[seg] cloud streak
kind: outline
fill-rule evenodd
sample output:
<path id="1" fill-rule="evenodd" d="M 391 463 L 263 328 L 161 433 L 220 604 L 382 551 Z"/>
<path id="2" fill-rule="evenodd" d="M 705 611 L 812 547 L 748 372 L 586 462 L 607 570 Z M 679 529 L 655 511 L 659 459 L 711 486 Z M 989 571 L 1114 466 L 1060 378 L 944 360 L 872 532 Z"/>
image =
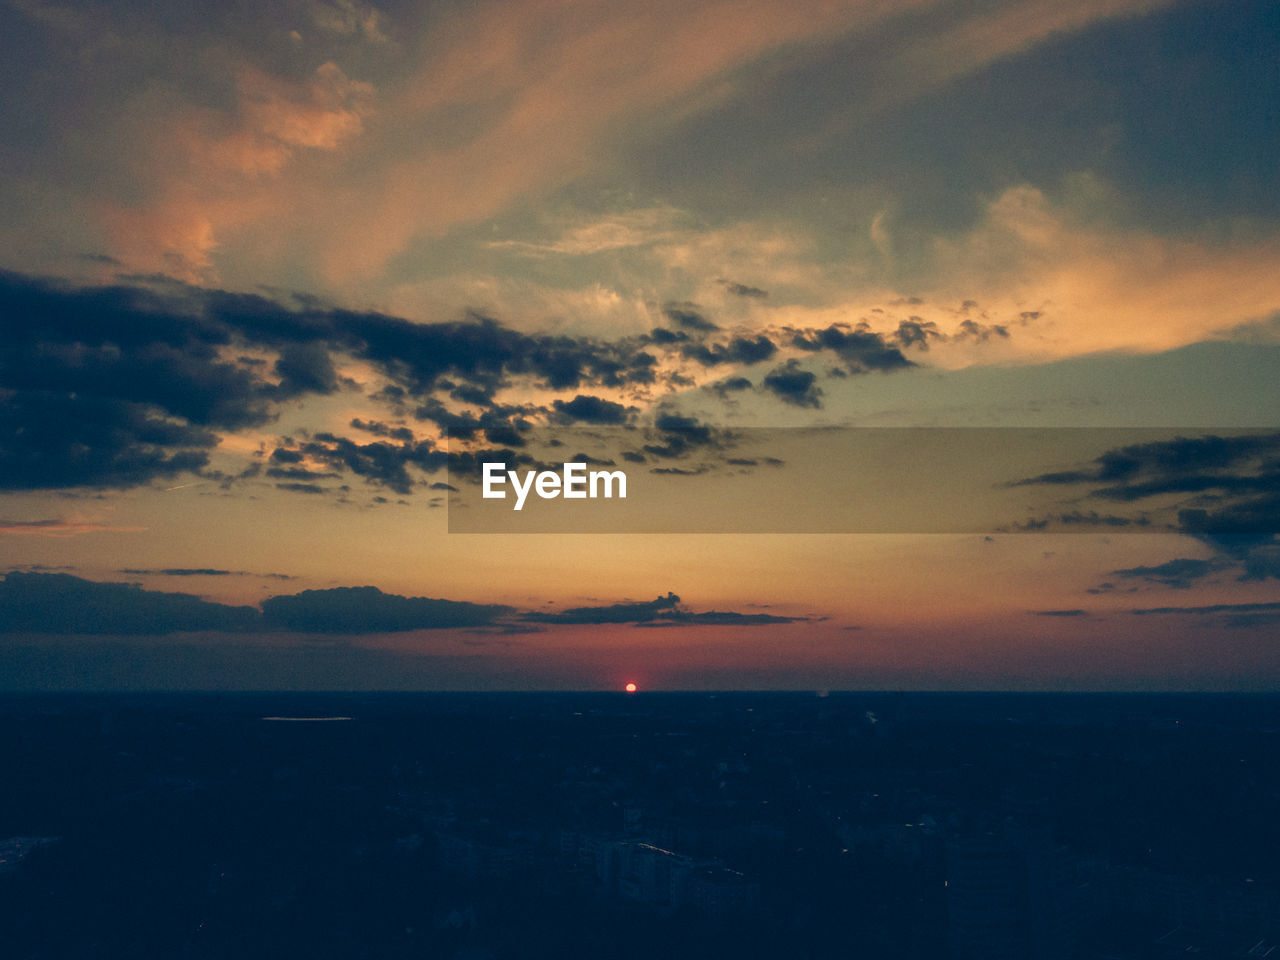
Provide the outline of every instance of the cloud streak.
<path id="1" fill-rule="evenodd" d="M 792 68 L 824 53 L 840 38 L 867 34 L 888 24 L 880 45 L 896 103 L 1056 35 L 1107 19 L 1150 10 L 1152 2 L 1100 2 L 1063 9 L 1040 0 L 1027 0 L 956 14 L 929 0 L 874 0 L 865 4 L 825 0 L 676 3 L 672 0 L 506 0 L 450 9 L 421 22 L 421 32 L 388 42 L 385 20 L 374 6 L 343 0 L 262 11 L 236 42 L 194 31 L 177 38 L 128 9 L 75 16 L 81 54 L 90 35 L 131 38 L 114 52 L 126 62 L 109 89 L 113 102 L 128 105 L 132 134 L 111 160 L 120 183 L 96 194 L 93 212 L 112 242 L 111 254 L 138 271 L 159 271 L 185 280 L 214 279 L 227 262 L 308 260 L 307 270 L 340 287 L 380 276 L 417 241 L 495 216 L 528 198 L 545 195 L 606 165 L 642 131 L 651 135 L 733 99 L 747 89 L 753 67 Z M 583 255 L 635 246 L 633 229 L 651 225 L 642 218 L 540 244 L 507 247 L 521 253 Z M 315 45 L 300 46 L 285 68 L 271 41 L 291 34 L 298 42 L 319 32 L 333 58 L 316 62 Z M 359 39 L 380 52 L 380 58 L 358 57 L 330 41 Z M 183 78 L 158 86 L 138 82 L 159 74 Z M 81 163 L 102 163 L 85 142 Z M 285 221 L 299 227 L 291 239 L 279 235 Z"/>
<path id="2" fill-rule="evenodd" d="M 761 626 L 806 621 L 807 617 L 791 617 L 768 614 L 749 614 L 727 611 L 692 612 L 681 606 L 681 598 L 672 592 L 648 602 L 624 602 L 611 605 L 573 608 L 557 612 L 535 612 L 524 614 L 520 619 L 529 623 L 557 625 L 582 625 L 629 624 L 645 627 L 710 626 Z"/>
<path id="3" fill-rule="evenodd" d="M 12 571 L 0 576 L 0 633 L 37 634 L 154 635 L 202 631 L 230 633 L 292 633 L 341 636 L 451 629 L 491 629 L 505 633 L 530 632 L 530 625 L 558 626 L 625 624 L 652 626 L 757 626 L 798 622 L 809 618 L 726 611 L 691 612 L 673 592 L 646 602 L 520 613 L 510 606 L 388 594 L 373 586 L 337 587 L 269 597 L 256 608 L 215 603 L 190 594 L 147 590 L 134 583 L 95 582 L 65 573 Z M 194 576 L 235 576 L 231 571 L 191 569 L 125 571 L 141 575 Z"/>
<path id="4" fill-rule="evenodd" d="M 881 336 L 855 328 L 791 329 L 791 343 L 723 333 L 687 304 L 675 312 L 681 325 L 698 333 L 701 340 L 651 335 L 615 338 L 525 333 L 481 314 L 459 321 L 423 323 L 372 311 L 352 311 L 302 297 L 280 299 L 165 283 L 79 287 L 12 274 L 0 274 L 0 308 L 21 320 L 0 343 L 0 385 L 9 393 L 0 414 L 0 489 L 129 488 L 193 473 L 227 484 L 261 475 L 286 490 L 315 494 L 348 473 L 404 495 L 450 460 L 433 433 L 446 434 L 464 450 L 479 443 L 518 450 L 533 426 L 553 424 L 625 425 L 643 416 L 646 409 L 610 397 L 648 399 L 659 441 L 644 448 L 654 456 L 676 456 L 714 439 L 706 425 L 653 401 L 660 375 L 693 387 L 699 380 L 671 371 L 690 363 L 693 375 L 752 367 L 790 352 L 807 357 L 827 353 L 855 373 L 904 371 L 915 366 Z M 337 370 L 358 363 L 377 381 L 367 398 L 402 420 L 394 427 L 374 418 L 347 418 L 343 424 L 364 436 L 345 437 L 331 428 L 281 440 L 236 475 L 214 467 L 212 458 L 228 437 L 264 429 L 302 402 L 366 389 Z M 791 405 L 819 407 L 817 377 L 791 357 L 764 377 L 764 390 Z M 723 396 L 752 386 L 745 377 L 720 378 L 713 389 Z M 527 400 L 505 403 L 498 394 L 517 388 Z M 435 425 L 420 431 L 404 422 Z"/>

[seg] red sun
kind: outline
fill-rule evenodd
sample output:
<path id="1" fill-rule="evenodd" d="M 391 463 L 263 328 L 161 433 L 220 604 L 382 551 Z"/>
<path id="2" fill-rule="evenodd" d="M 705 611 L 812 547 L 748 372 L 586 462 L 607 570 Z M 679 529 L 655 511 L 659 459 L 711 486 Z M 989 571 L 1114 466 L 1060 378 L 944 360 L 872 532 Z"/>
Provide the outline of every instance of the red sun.
<path id="1" fill-rule="evenodd" d="M 630 694 L 634 693 L 638 690 L 636 683 L 632 682 L 627 682 L 624 688 L 625 692 Z"/>

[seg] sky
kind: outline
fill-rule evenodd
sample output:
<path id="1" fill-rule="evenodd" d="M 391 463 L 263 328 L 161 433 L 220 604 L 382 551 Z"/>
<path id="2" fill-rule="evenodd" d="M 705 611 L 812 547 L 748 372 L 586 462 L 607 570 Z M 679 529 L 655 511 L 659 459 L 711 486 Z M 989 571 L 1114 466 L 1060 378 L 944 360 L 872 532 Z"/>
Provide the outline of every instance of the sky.
<path id="1" fill-rule="evenodd" d="M 215 4 L 0 0 L 0 689 L 14 690 L 229 689 L 745 689 L 1276 690 L 1280 674 L 1280 123 L 1280 10 L 1265 2 L 816 0 L 508 0 L 368 4 L 352 0 Z M 574 462 L 627 475 L 627 501 L 482 498 L 484 461 L 523 476 Z"/>

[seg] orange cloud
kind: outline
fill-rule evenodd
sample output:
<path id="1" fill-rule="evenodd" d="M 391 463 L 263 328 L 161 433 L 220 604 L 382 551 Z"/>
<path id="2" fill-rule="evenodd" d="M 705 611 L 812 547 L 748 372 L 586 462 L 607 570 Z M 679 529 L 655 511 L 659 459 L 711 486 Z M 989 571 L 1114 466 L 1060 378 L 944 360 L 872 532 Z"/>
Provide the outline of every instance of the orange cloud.
<path id="1" fill-rule="evenodd" d="M 98 214 L 111 239 L 113 253 L 131 269 L 161 272 L 193 283 L 208 279 L 222 232 L 261 219 L 276 208 L 280 198 L 262 181 L 277 179 L 301 151 L 334 151 L 361 134 L 372 109 L 374 87 L 351 79 L 332 61 L 319 67 L 305 82 L 285 81 L 244 65 L 236 77 L 237 107 L 231 116 L 215 110 L 184 107 L 177 116 L 164 112 L 163 128 L 139 170 L 140 181 L 150 183 L 154 199 L 140 206 L 102 205 Z"/>
<path id="2" fill-rule="evenodd" d="M 251 266 L 257 280 L 264 262 L 275 260 L 308 269 L 314 266 L 331 287 L 365 291 L 413 241 L 495 216 L 522 200 L 551 192 L 595 168 L 637 136 L 720 103 L 738 90 L 743 68 L 764 58 L 788 58 L 910 12 L 941 6 L 934 0 L 704 0 L 507 0 L 464 6 L 434 22 L 418 40 L 421 68 L 402 80 L 387 80 L 374 117 L 374 89 L 327 62 L 305 81 L 282 80 L 241 66 L 237 74 L 238 103 L 232 114 L 186 105 L 168 115 L 138 176 L 151 186 L 152 203 L 105 212 L 113 253 L 133 269 L 160 270 L 189 279 L 211 279 L 214 262 Z M 947 16 L 940 32 L 905 40 L 896 52 L 889 97 L 899 99 L 1061 33 L 1106 18 L 1144 12 L 1163 0 L 1091 0 L 1068 9 L 1047 0 L 1020 0 L 995 13 Z M 381 39 L 377 10 L 361 3 L 338 0 L 310 5 L 317 23 L 328 32 Z M 351 163 L 302 165 L 302 154 L 342 150 L 357 154 Z M 628 236 L 617 234 L 575 238 L 582 245 L 628 244 Z"/>
<path id="3" fill-rule="evenodd" d="M 801 44 L 817 44 L 909 10 L 932 5 L 928 0 L 845 3 L 814 0 L 781 4 L 768 0 L 687 4 L 673 1 L 597 3 L 592 0 L 529 0 L 488 6 L 449 25 L 443 53 L 416 77 L 393 108 L 405 121 L 429 130 L 449 111 L 465 105 L 493 118 L 463 142 L 440 147 L 425 137 L 391 163 L 361 197 L 361 211 L 346 211 L 323 258 L 327 278 L 334 283 L 375 275 L 416 236 L 442 234 L 455 225 L 492 216 L 526 193 L 550 190 L 572 179 L 628 138 L 630 125 L 660 122 L 704 108 L 732 93 L 734 70 L 764 55 Z M 1100 18 L 1146 11 L 1162 0 L 1095 0 L 1063 12 L 1060 5 L 1041 1 L 1017 4 L 1000 15 L 977 18 L 959 31 L 960 41 L 933 40 L 903 51 L 903 73 L 940 80 L 1018 51 L 1054 33 L 1079 28 Z M 930 69 L 922 73 L 918 59 L 927 59 Z"/>
<path id="4" fill-rule="evenodd" d="M 310 81 L 303 85 L 287 84 L 254 70 L 243 69 L 239 83 L 245 129 L 252 136 L 292 147 L 332 150 L 362 131 L 364 118 L 370 111 L 374 90 L 371 84 L 350 80 L 336 64 L 329 62 L 318 67 Z"/>
<path id="5" fill-rule="evenodd" d="M 1026 186 L 1009 189 L 990 204 L 984 222 L 965 238 L 936 245 L 945 280 L 929 299 L 977 300 L 991 316 L 1014 317 L 1027 310 L 1043 315 L 1006 345 L 1011 354 L 1053 357 L 1116 349 L 1161 351 L 1205 339 L 1235 324 L 1264 318 L 1280 309 L 1280 244 L 1273 240 L 1252 244 L 1210 243 L 1090 226 L 1077 222 L 1068 211 L 1054 206 L 1039 190 Z"/>

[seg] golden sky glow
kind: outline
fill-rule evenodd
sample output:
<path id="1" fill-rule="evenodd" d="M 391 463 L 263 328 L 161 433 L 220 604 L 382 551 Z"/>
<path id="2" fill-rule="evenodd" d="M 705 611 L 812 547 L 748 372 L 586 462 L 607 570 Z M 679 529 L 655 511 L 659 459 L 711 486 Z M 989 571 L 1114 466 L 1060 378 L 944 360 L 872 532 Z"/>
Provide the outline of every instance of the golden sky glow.
<path id="1" fill-rule="evenodd" d="M 0 606 L 17 623 L 0 640 L 11 686 L 112 685 L 144 659 L 157 686 L 252 686 L 257 656 L 264 685 L 480 687 L 766 687 L 1271 688 L 1280 660 L 1265 638 L 1280 616 L 1276 433 L 1280 424 L 1280 220 L 1274 100 L 1274 17 L 1265 4 L 1125 2 L 619 2 L 519 0 L 421 5 L 292 0 L 238 12 L 155 13 L 125 0 L 86 7 L 20 0 L 0 5 L 8 79 L 0 87 L 0 401 Z M 796 478 L 839 462 L 836 453 L 736 449 L 726 430 L 871 427 L 1165 427 L 1163 438 L 1085 451 L 1063 440 L 1061 463 L 1032 469 L 1014 446 L 974 451 L 989 489 L 1023 480 L 1039 511 L 964 533 L 913 535 L 909 518 L 887 524 L 896 537 L 825 525 L 822 498 L 838 495 L 907 512 L 899 459 L 810 488 Z M 458 534 L 465 455 L 504 450 L 554 460 L 590 429 L 617 431 L 613 467 L 634 471 L 632 509 L 662 518 L 661 533 Z M 701 521 L 722 515 L 751 503 L 769 534 L 680 532 L 680 510 Z M 922 458 L 941 515 L 957 510 L 962 469 Z M 155 652 L 158 635 L 184 645 L 172 663 Z M 1222 443 L 1238 427 L 1263 439 Z"/>

